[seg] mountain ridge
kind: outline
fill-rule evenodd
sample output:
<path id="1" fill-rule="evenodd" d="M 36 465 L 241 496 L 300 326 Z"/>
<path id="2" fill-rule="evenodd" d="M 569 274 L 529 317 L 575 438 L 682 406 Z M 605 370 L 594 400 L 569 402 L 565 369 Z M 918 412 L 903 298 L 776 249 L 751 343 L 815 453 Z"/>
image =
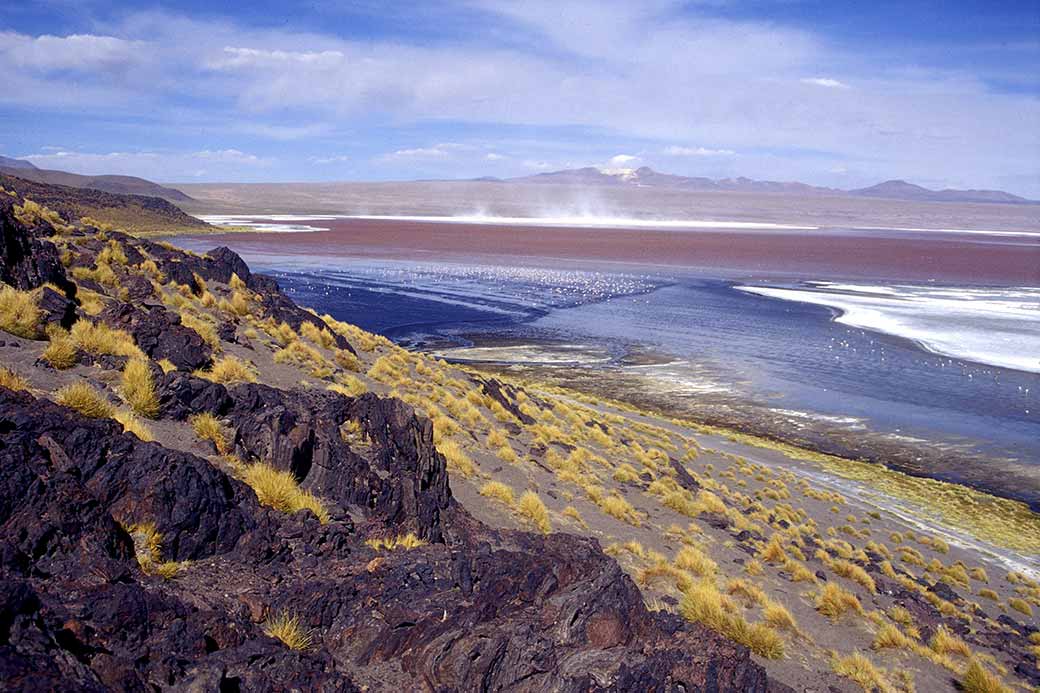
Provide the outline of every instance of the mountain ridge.
<path id="1" fill-rule="evenodd" d="M 173 202 L 191 202 L 192 198 L 178 189 L 167 187 L 141 177 L 118 175 L 100 175 L 94 176 L 78 174 L 54 169 L 40 169 L 29 161 L 0 156 L 0 173 L 8 173 L 37 183 L 85 189 L 92 189 L 115 194 L 138 195 L 161 198 Z"/>
<path id="2" fill-rule="evenodd" d="M 903 180 L 891 179 L 866 188 L 844 189 L 816 186 L 796 181 L 764 181 L 743 177 L 716 179 L 699 176 L 685 176 L 660 172 L 645 166 L 637 168 L 601 168 L 589 166 L 575 169 L 567 169 L 504 179 L 500 182 L 512 183 L 626 186 L 667 188 L 694 191 L 720 191 L 811 194 L 816 195 L 844 195 L 920 201 L 1022 204 L 1038 204 L 1038 202 L 998 190 L 972 189 L 963 190 L 957 189 L 932 190 Z"/>

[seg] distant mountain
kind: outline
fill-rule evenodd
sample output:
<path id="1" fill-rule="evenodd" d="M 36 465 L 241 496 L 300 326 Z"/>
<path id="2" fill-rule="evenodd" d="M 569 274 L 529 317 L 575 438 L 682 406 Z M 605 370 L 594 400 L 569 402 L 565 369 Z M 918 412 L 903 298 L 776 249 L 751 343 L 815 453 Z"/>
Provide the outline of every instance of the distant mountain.
<path id="1" fill-rule="evenodd" d="M 87 217 L 112 225 L 118 229 L 137 233 L 148 234 L 198 231 L 210 228 L 208 224 L 184 212 L 167 199 L 151 196 L 118 194 L 91 188 L 83 188 L 43 183 L 7 173 L 13 169 L 0 169 L 0 187 L 12 191 L 54 210 L 67 219 L 74 220 Z M 32 169 L 19 170 L 19 174 L 37 172 Z"/>
<path id="2" fill-rule="evenodd" d="M 30 162 L 23 160 L 0 156 L 0 168 L 17 169 L 35 169 L 37 168 Z"/>
<path id="3" fill-rule="evenodd" d="M 39 169 L 30 162 L 6 157 L 0 157 L 0 173 L 7 173 L 40 183 L 98 190 L 116 194 L 158 197 L 175 202 L 187 202 L 193 199 L 180 190 L 169 188 L 141 178 L 130 176 L 110 175 L 88 176 L 56 170 Z"/>
<path id="4" fill-rule="evenodd" d="M 1030 200 L 1003 191 L 989 190 L 963 190 L 947 189 L 935 191 L 901 180 L 889 180 L 870 187 L 848 191 L 857 196 L 927 201 L 1002 203 L 1011 203 L 1015 204 L 1030 203 Z"/>
<path id="5" fill-rule="evenodd" d="M 848 190 L 815 186 L 799 182 L 760 181 L 743 177 L 720 179 L 701 177 L 689 177 L 658 172 L 648 167 L 611 169 L 607 168 L 585 167 L 583 168 L 557 171 L 510 179 L 506 181 L 535 184 L 559 184 L 583 186 L 626 186 L 664 188 L 693 191 L 721 191 L 869 197 L 921 201 L 1032 204 L 1030 200 L 1003 191 L 981 190 L 932 190 L 903 181 L 892 180 L 867 188 Z"/>

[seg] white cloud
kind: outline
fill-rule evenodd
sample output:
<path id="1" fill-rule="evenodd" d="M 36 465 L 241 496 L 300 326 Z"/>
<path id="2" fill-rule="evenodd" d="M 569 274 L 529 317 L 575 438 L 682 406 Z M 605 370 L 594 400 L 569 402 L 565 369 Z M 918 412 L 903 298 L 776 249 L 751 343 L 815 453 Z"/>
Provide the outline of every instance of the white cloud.
<path id="1" fill-rule="evenodd" d="M 635 162 L 639 161 L 640 157 L 634 155 L 622 154 L 614 155 L 609 161 L 609 165 L 617 167 L 625 167 Z"/>
<path id="2" fill-rule="evenodd" d="M 834 161 L 848 162 L 858 176 L 939 179 L 970 170 L 978 187 L 997 187 L 1013 179 L 1040 192 L 1035 172 L 1040 143 L 1040 100 L 1031 93 L 992 90 L 972 73 L 929 69 L 889 58 L 881 64 L 870 53 L 849 54 L 826 36 L 780 24 L 717 18 L 671 0 L 635 3 L 582 0 L 466 0 L 452 7 L 481 10 L 474 21 L 489 22 L 491 31 L 452 41 L 357 39 L 316 32 L 250 28 L 219 21 L 199 21 L 163 13 L 128 14 L 116 24 L 95 29 L 96 34 L 59 37 L 0 33 L 0 74 L 6 76 L 0 106 L 118 118 L 120 126 L 175 135 L 196 149 L 251 145 L 219 138 L 221 134 L 300 140 L 350 128 L 352 137 L 365 138 L 367 128 L 400 129 L 407 143 L 432 122 L 489 129 L 520 127 L 530 130 L 528 145 L 508 145 L 510 167 L 538 170 L 563 168 L 545 161 L 593 161 L 604 145 L 589 134 L 575 139 L 565 127 L 607 134 L 616 152 L 637 149 L 719 165 L 739 153 L 740 175 L 789 179 L 827 177 Z M 405 177 L 412 166 L 453 172 L 459 162 L 487 165 L 490 146 L 464 151 L 435 145 L 403 148 L 374 160 Z M 724 148 L 667 146 L 671 142 L 717 143 Z M 255 166 L 243 161 L 220 170 L 250 172 Z M 817 72 L 827 64 L 840 71 L 841 79 Z M 417 21 L 437 20 L 439 10 L 433 9 Z M 505 34 L 523 39 L 510 42 L 492 40 Z M 820 163 L 820 151 L 834 158 Z"/>
<path id="3" fill-rule="evenodd" d="M 235 149 L 203 150 L 192 152 L 166 152 L 150 151 L 95 153 L 65 150 L 22 156 L 40 168 L 61 170 L 88 175 L 115 174 L 138 176 L 155 180 L 174 180 L 205 175 L 229 175 L 245 168 L 264 168 L 273 163 L 272 159 L 258 156 Z"/>
<path id="4" fill-rule="evenodd" d="M 673 145 L 665 148 L 663 151 L 666 155 L 684 157 L 723 157 L 734 156 L 736 152 L 728 149 L 714 149 L 702 147 L 689 147 Z"/>
<path id="5" fill-rule="evenodd" d="M 125 40 L 111 36 L 76 34 L 63 37 L 44 35 L 34 37 L 13 32 L 0 32 L 0 61 L 6 62 L 20 69 L 47 71 L 66 70 L 80 72 L 99 70 L 106 71 L 145 61 L 148 52 L 146 42 Z"/>
<path id="6" fill-rule="evenodd" d="M 819 86 L 828 88 L 849 89 L 850 87 L 846 84 L 836 79 L 824 77 L 815 77 L 813 78 L 802 78 L 800 81 L 805 84 Z"/>
<path id="7" fill-rule="evenodd" d="M 313 156 L 308 159 L 306 159 L 312 163 L 319 163 L 323 164 L 330 163 L 342 163 L 350 160 L 350 157 L 343 154 L 337 156 Z"/>
<path id="8" fill-rule="evenodd" d="M 507 159 L 507 157 L 503 155 L 493 152 L 491 152 L 485 155 L 485 159 L 488 161 L 501 161 Z"/>

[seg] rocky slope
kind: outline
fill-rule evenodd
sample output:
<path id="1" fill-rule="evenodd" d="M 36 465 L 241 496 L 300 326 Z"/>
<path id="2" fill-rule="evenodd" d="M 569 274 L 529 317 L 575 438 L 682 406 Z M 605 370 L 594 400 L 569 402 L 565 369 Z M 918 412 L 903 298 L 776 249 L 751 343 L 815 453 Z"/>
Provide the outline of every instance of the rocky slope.
<path id="1" fill-rule="evenodd" d="M 345 362 L 356 351 L 346 338 L 284 296 L 272 280 L 252 273 L 226 248 L 201 257 L 137 239 L 87 228 L 56 229 L 45 219 L 15 215 L 20 196 L 0 195 L 0 280 L 34 295 L 39 311 L 35 334 L 4 337 L 5 359 L 32 352 L 47 322 L 52 346 L 64 339 L 58 326 L 98 336 L 107 328 L 124 330 L 134 343 L 116 348 L 78 348 L 59 371 L 45 358 L 19 361 L 34 380 L 6 377 L 0 393 L 0 686 L 7 690 L 276 690 L 779 691 L 743 646 L 672 614 L 648 611 L 635 584 L 592 538 L 494 529 L 473 518 L 453 497 L 445 459 L 435 446 L 433 424 L 399 399 L 247 382 L 218 383 L 216 351 L 245 348 L 235 311 L 211 336 L 165 304 L 162 281 L 197 299 L 219 284 L 232 302 L 247 292 L 251 317 L 297 331 L 319 330 Z M 155 389 L 155 443 L 105 415 L 89 417 L 44 396 L 49 384 L 85 381 L 103 390 L 129 371 L 128 359 L 145 362 Z M 320 500 L 321 511 L 284 512 L 245 481 L 261 464 L 291 474 L 295 486 Z M 207 450 L 185 440 L 186 419 L 212 414 L 228 432 Z M 280 618 L 297 627 L 277 629 Z"/>
<path id="2" fill-rule="evenodd" d="M 142 186 L 105 184 L 92 178 L 76 182 L 75 187 L 70 183 L 55 184 L 47 180 L 35 180 L 35 174 L 48 172 L 7 169 L 0 168 L 0 187 L 31 199 L 54 210 L 67 220 L 74 221 L 86 217 L 101 223 L 136 232 L 167 233 L 192 230 L 203 231 L 209 228 L 208 224 L 184 212 L 168 200 L 184 202 L 192 199 L 178 191 L 180 198 L 164 192 L 162 187 L 152 184 L 155 189 Z"/>

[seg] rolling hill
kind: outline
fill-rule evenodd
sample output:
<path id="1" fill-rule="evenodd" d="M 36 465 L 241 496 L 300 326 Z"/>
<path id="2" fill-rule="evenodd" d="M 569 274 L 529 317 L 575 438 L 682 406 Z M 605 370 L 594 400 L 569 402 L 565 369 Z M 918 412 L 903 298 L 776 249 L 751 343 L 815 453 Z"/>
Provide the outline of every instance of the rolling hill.
<path id="1" fill-rule="evenodd" d="M 27 161 L 0 156 L 0 173 L 8 173 L 22 178 L 40 183 L 78 188 L 92 189 L 110 193 L 128 195 L 139 195 L 162 198 L 174 202 L 188 202 L 192 199 L 180 190 L 163 186 L 145 179 L 131 176 L 113 175 L 88 176 L 57 170 L 40 169 Z"/>

